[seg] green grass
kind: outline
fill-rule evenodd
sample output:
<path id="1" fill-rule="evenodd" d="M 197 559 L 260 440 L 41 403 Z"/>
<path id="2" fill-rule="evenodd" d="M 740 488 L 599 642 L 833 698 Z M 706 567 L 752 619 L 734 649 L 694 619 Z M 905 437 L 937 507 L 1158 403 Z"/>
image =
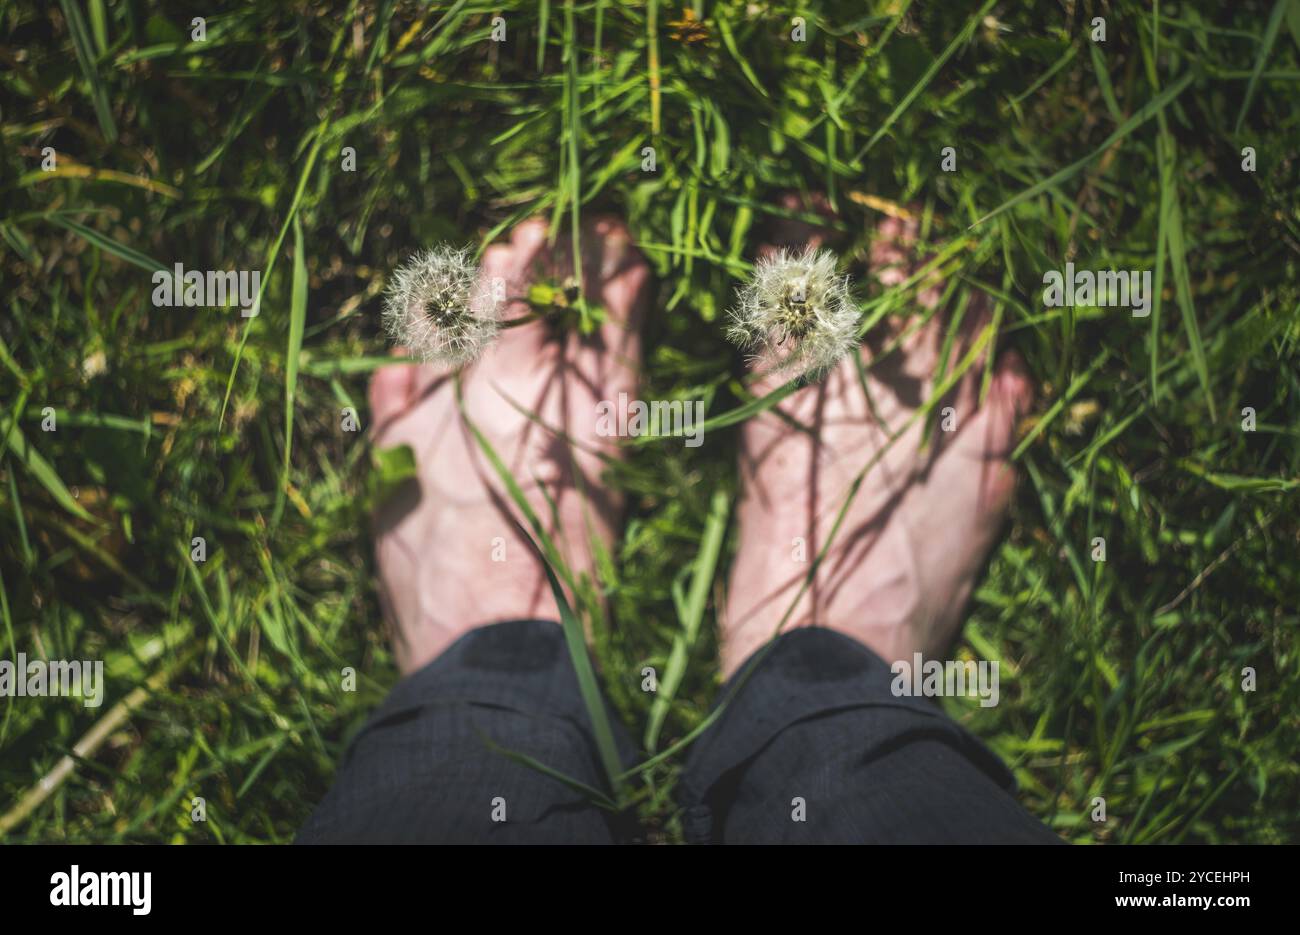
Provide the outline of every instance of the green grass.
<path id="1" fill-rule="evenodd" d="M 617 717 L 656 757 L 623 790 L 657 842 L 681 837 L 671 794 L 684 746 L 718 693 L 714 615 L 734 545 L 735 425 L 758 410 L 742 386 L 743 360 L 722 338 L 722 316 L 783 190 L 824 192 L 838 210 L 846 260 L 859 272 L 881 205 L 919 206 L 924 240 L 956 309 L 980 288 L 994 296 L 997 346 L 1018 348 L 1039 382 L 1039 401 L 1017 452 L 1023 478 L 1009 529 L 977 587 L 960 652 L 1002 662 L 1002 704 L 950 701 L 947 708 L 1014 766 L 1026 805 L 1071 841 L 1224 842 L 1300 840 L 1300 367 L 1300 3 L 1027 3 L 700 3 L 689 18 L 679 4 L 406 2 L 174 4 L 0 1 L 0 606 L 2 657 L 105 659 L 109 693 L 98 711 L 71 700 L 0 699 L 0 815 L 8 814 L 66 755 L 67 780 L 0 830 L 4 841 L 288 841 L 325 790 L 345 743 L 397 678 L 374 595 L 367 515 L 380 478 L 365 435 L 340 431 L 341 409 L 354 406 L 366 424 L 365 380 L 387 352 L 376 322 L 384 277 L 410 252 L 438 241 L 483 244 L 536 213 L 576 240 L 575 220 L 601 210 L 624 214 L 659 278 L 647 339 L 644 398 L 704 398 L 715 421 L 698 450 L 668 440 L 638 445 L 604 479 L 629 495 L 627 530 L 608 558 L 607 615 L 583 592 L 568 632 L 591 628 L 595 663 Z M 1085 269 L 1151 269 L 1159 291 L 1149 319 L 1105 308 L 1044 308 L 1041 275 L 1070 261 Z M 152 307 L 150 271 L 180 261 L 189 269 L 261 269 L 261 312 Z M 909 314 L 918 278 L 889 291 L 862 279 L 864 321 Z M 643 667 L 659 670 L 661 695 L 641 691 Z M 207 563 L 189 561 L 192 536 L 208 540 Z M 488 41 L 496 14 L 506 17 L 507 43 Z M 207 41 L 191 41 L 190 17 L 206 16 Z M 192 797 L 207 799 L 207 822 L 190 821 Z M 794 15 L 806 18 L 807 42 L 789 40 Z M 1096 15 L 1108 21 L 1104 45 L 1088 39 Z M 957 171 L 940 170 L 942 147 L 957 148 Z M 1094 796 L 1105 796 L 1108 821 L 1090 821 Z M 657 172 L 641 172 L 643 146 L 655 147 Z M 1090 560 L 1093 537 L 1106 538 L 1107 562 Z M 1245 666 L 1257 670 L 1257 691 L 1239 690 Z M 1241 170 L 1244 146 L 1255 148 L 1257 171 Z M 356 172 L 343 171 L 343 147 L 356 148 Z M 1245 406 L 1256 410 L 1256 432 L 1241 431 Z M 55 171 L 41 171 L 45 146 L 58 152 Z M 341 691 L 344 668 L 356 670 L 356 692 Z"/>

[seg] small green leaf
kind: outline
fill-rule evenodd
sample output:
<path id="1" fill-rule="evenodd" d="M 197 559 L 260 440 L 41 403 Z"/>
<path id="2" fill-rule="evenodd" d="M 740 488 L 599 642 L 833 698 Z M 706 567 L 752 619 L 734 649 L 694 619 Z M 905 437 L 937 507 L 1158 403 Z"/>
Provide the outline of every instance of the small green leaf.
<path id="1" fill-rule="evenodd" d="M 373 508 L 377 508 L 389 500 L 401 486 L 416 477 L 416 464 L 413 451 L 409 445 L 404 444 L 390 448 L 372 450 L 372 469 L 369 480 L 371 501 Z"/>

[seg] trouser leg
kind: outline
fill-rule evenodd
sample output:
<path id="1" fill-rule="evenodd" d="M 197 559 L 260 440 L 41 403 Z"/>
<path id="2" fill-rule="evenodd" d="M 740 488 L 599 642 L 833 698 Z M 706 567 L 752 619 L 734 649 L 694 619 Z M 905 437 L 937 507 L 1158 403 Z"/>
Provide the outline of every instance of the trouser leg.
<path id="1" fill-rule="evenodd" d="M 1059 838 L 1015 801 L 1013 776 L 991 752 L 926 699 L 895 696 L 890 688 L 895 676 L 882 660 L 859 642 L 830 630 L 809 627 L 784 634 L 766 654 L 757 654 L 733 679 L 722 697 L 739 684 L 719 719 L 696 743 L 683 778 L 686 834 L 691 841 L 719 843 L 1059 843 Z"/>
<path id="2" fill-rule="evenodd" d="M 614 843 L 623 834 L 621 819 L 590 803 L 582 792 L 502 753 L 502 749 L 522 754 L 591 788 L 607 788 L 560 625 L 536 620 L 496 624 L 471 631 L 430 664 L 400 682 L 350 746 L 331 789 L 299 834 L 298 843 Z"/>

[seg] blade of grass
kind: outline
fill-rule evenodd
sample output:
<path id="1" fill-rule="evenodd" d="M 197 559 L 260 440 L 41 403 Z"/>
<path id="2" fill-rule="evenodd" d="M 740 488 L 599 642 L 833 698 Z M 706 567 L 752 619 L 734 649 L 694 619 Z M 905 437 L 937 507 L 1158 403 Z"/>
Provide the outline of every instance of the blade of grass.
<path id="1" fill-rule="evenodd" d="M 4 625 L 10 651 L 9 659 L 14 660 L 18 658 L 12 618 L 8 600 L 7 591 L 2 573 L 0 573 L 0 618 L 3 618 Z M 4 721 L 0 726 L 0 748 L 3 748 L 7 737 L 11 718 L 17 705 L 11 698 L 6 705 Z M 12 473 L 9 478 L 12 482 Z"/>
<path id="2" fill-rule="evenodd" d="M 716 20 L 720 36 L 726 49 L 739 66 L 744 76 L 755 89 L 764 97 L 770 96 L 760 81 L 749 63 L 740 53 L 736 43 L 729 19 L 725 16 L 719 16 Z"/>
<path id="3" fill-rule="evenodd" d="M 0 432 L 6 439 L 8 449 L 12 451 L 15 458 L 50 494 L 58 504 L 70 513 L 82 520 L 93 523 L 100 522 L 77 502 L 52 466 L 33 447 L 29 446 L 15 419 L 12 414 L 4 417 L 3 427 Z"/>
<path id="4" fill-rule="evenodd" d="M 545 63 L 545 53 L 550 5 L 549 0 L 540 0 L 537 34 L 537 72 L 543 72 Z"/>
<path id="5" fill-rule="evenodd" d="M 1117 123 L 1122 122 L 1123 114 L 1117 103 L 1111 83 L 1104 55 L 1101 50 L 1099 43 L 1089 42 L 1092 64 L 1103 99 L 1108 111 Z"/>
<path id="6" fill-rule="evenodd" d="M 1156 254 L 1151 316 L 1149 325 L 1150 377 L 1153 402 L 1159 399 L 1159 327 L 1162 311 L 1166 256 L 1169 232 L 1169 225 L 1173 204 L 1173 163 L 1167 154 L 1167 142 L 1163 134 L 1156 142 L 1160 188 L 1160 202 L 1157 229 Z"/>
<path id="7" fill-rule="evenodd" d="M 1205 353 L 1192 299 L 1182 231 L 1181 216 L 1176 189 L 1172 195 L 1173 203 L 1168 231 L 1170 260 L 1175 282 L 1175 290 L 1189 344 L 1196 373 L 1206 400 L 1212 420 L 1216 418 L 1216 407 L 1211 393 Z"/>
<path id="8" fill-rule="evenodd" d="M 1103 350 L 1085 372 L 1076 376 L 1067 389 L 1039 419 L 1031 430 L 1017 446 L 1010 456 L 1010 460 L 1016 461 L 1033 442 L 1054 420 L 1071 400 L 1091 379 L 1110 356 L 1109 351 Z"/>
<path id="9" fill-rule="evenodd" d="M 928 68 L 860 150 L 853 157 L 853 163 L 858 163 L 876 144 L 911 105 L 917 96 L 921 94 L 952 55 L 969 40 L 975 29 L 992 7 L 996 4 L 997 0 L 986 0 L 979 10 L 970 18 L 962 29 L 942 53 L 932 61 Z"/>
<path id="10" fill-rule="evenodd" d="M 1252 101 L 1257 84 L 1281 27 L 1288 6 L 1294 5 L 1295 0 L 1276 0 L 1262 40 L 1259 44 L 1253 69 L 1233 131 L 1234 134 L 1240 133 L 1243 122 Z"/>
<path id="11" fill-rule="evenodd" d="M 577 303 L 584 331 L 589 327 L 589 304 L 582 273 L 581 232 L 581 167 L 579 149 L 581 126 L 581 115 L 578 96 L 578 59 L 577 40 L 574 22 L 574 0 L 567 0 L 565 8 L 565 107 L 567 120 L 568 154 L 567 164 L 571 214 L 570 218 L 572 245 L 572 258 L 575 281 L 584 287 Z"/>
<path id="12" fill-rule="evenodd" d="M 105 140 L 110 144 L 116 143 L 118 134 L 108 101 L 107 92 L 95 66 L 91 38 L 76 0 L 59 0 L 66 20 L 78 63 L 90 87 L 93 106 Z"/>
<path id="13" fill-rule="evenodd" d="M 260 281 L 260 285 L 252 307 L 260 311 L 260 304 L 287 232 L 296 215 L 307 184 L 326 135 L 330 122 L 329 117 L 314 129 L 315 141 L 309 152 L 287 215 L 273 245 L 268 253 Z M 237 373 L 253 322 L 257 319 L 258 315 L 253 315 L 246 320 L 227 382 L 218 419 L 218 432 L 224 423 L 224 417 Z"/>
<path id="14" fill-rule="evenodd" d="M 286 354 L 284 451 L 280 482 L 271 526 L 273 530 L 278 526 L 283 510 L 289 479 L 295 404 L 300 357 L 306 313 L 308 282 L 305 260 L 305 248 L 300 218 L 295 215 L 293 223 L 295 239 L 291 294 L 290 322 Z"/>
<path id="15" fill-rule="evenodd" d="M 598 807 L 611 811 L 618 811 L 620 806 L 605 793 L 543 763 L 530 755 L 502 746 L 483 733 L 478 732 L 480 737 L 489 749 L 526 767 L 558 781 L 585 796 Z"/>
<path id="16" fill-rule="evenodd" d="M 70 755 L 63 756 L 55 766 L 23 795 L 14 807 L 0 817 L 0 837 L 7 835 L 52 795 L 74 771 L 79 761 L 87 760 L 155 693 L 159 691 L 188 664 L 197 651 L 197 646 L 181 652 L 171 665 L 161 669 L 110 709 L 74 746 Z"/>
<path id="17" fill-rule="evenodd" d="M 1127 136 L 1178 97 L 1193 81 L 1194 75 L 1189 72 L 1159 95 L 1141 108 L 1113 132 L 1096 148 L 1086 156 L 1014 196 L 973 222 L 968 229 L 978 226 L 1016 205 L 1041 193 L 1074 176 L 1092 161 L 1100 156 L 1113 145 Z"/>
<path id="18" fill-rule="evenodd" d="M 676 636 L 655 697 L 644 737 L 645 748 L 652 754 L 656 748 L 665 718 L 685 674 L 689 653 L 696 640 L 713 580 L 730 511 L 731 496 L 729 492 L 719 489 L 714 492 L 692 572 L 690 592 L 680 615 L 680 628 Z"/>
<path id="19" fill-rule="evenodd" d="M 49 222 L 62 227 L 78 235 L 93 245 L 149 272 L 167 271 L 167 267 L 160 262 L 140 252 L 121 244 L 114 240 L 85 225 L 58 215 L 52 215 L 45 217 Z"/>
<path id="20" fill-rule="evenodd" d="M 661 131 L 661 82 L 658 37 L 658 0 L 649 0 L 647 11 L 646 26 L 648 62 L 648 73 L 651 107 L 651 133 L 657 140 Z"/>
<path id="21" fill-rule="evenodd" d="M 179 190 L 170 185 L 150 179 L 114 170 L 98 169 L 76 163 L 66 163 L 51 170 L 37 169 L 23 175 L 17 182 L 17 187 L 21 188 L 60 178 L 74 178 L 125 185 L 149 191 L 174 199 L 179 199 L 181 195 Z"/>
<path id="22" fill-rule="evenodd" d="M 753 400 L 712 418 L 707 419 L 693 430 L 701 433 L 739 423 L 770 409 L 801 386 L 800 379 L 793 379 L 775 390 L 758 399 Z M 664 439 L 684 436 L 688 428 L 683 424 L 680 429 L 659 435 L 643 435 L 628 439 L 626 443 L 633 446 L 647 444 Z"/>

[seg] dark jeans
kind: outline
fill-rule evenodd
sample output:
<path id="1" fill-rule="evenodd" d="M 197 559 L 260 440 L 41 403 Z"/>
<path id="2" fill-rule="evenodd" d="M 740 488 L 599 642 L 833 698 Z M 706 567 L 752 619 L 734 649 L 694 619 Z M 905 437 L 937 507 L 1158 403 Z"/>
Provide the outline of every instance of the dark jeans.
<path id="1" fill-rule="evenodd" d="M 717 721 L 692 746 L 679 787 L 686 839 L 701 843 L 1057 843 L 1059 839 L 1014 800 L 1012 776 L 993 754 L 927 700 L 892 695 L 890 669 L 879 657 L 851 638 L 823 629 L 799 629 L 786 634 L 747 664 L 748 676 Z M 636 835 L 626 818 L 591 804 L 582 791 L 507 754 L 520 754 L 590 788 L 607 788 L 560 626 L 547 621 L 514 621 L 471 631 L 430 664 L 398 684 L 348 750 L 332 788 L 299 834 L 299 843 L 427 842 L 504 843 L 617 843 Z M 635 748 L 621 730 L 617 738 L 625 764 L 635 763 Z"/>

